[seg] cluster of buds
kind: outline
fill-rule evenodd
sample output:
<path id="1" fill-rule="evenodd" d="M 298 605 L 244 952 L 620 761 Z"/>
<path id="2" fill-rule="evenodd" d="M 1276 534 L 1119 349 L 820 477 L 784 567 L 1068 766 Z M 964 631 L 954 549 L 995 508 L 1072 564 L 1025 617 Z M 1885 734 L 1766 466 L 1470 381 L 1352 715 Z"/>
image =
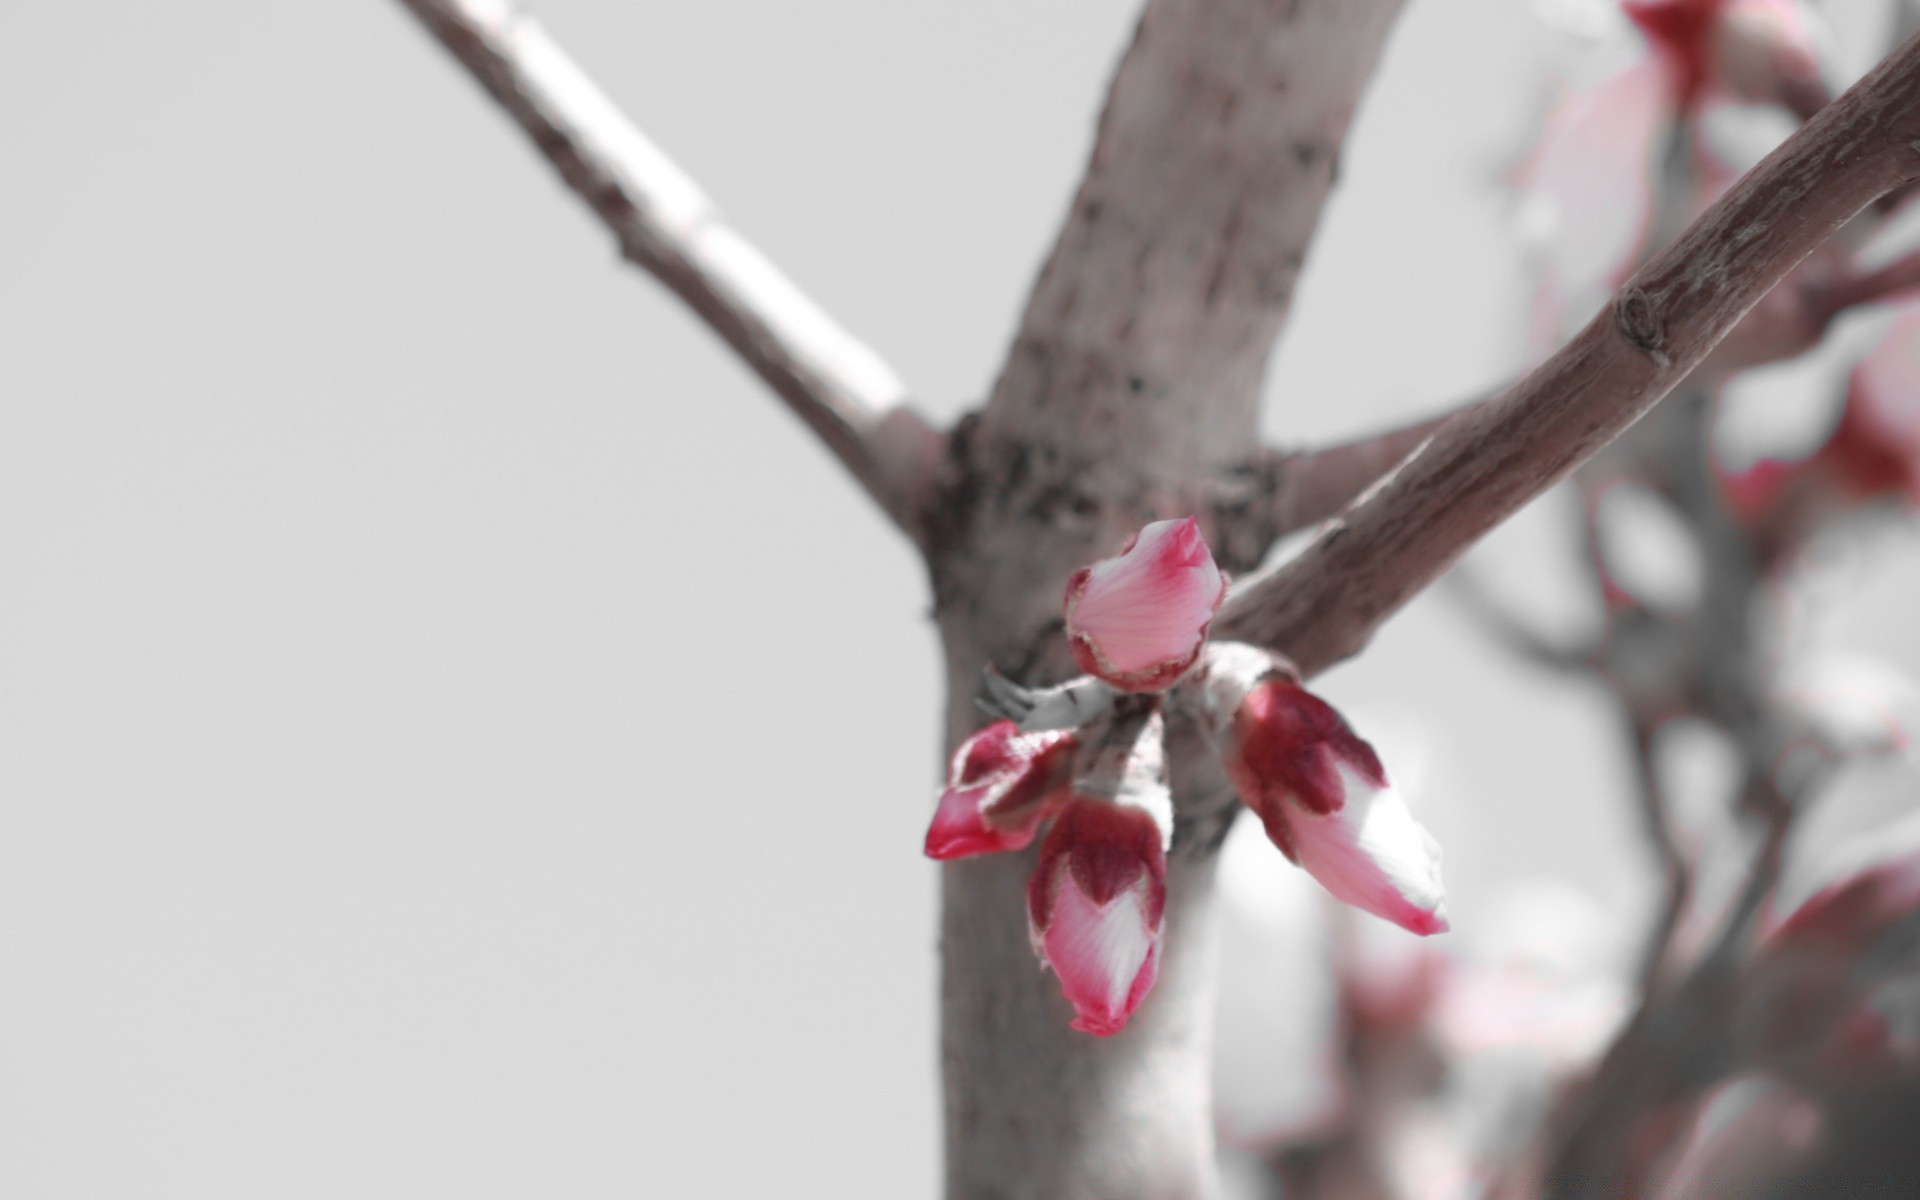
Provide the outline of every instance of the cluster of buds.
<path id="1" fill-rule="evenodd" d="M 1337 898 L 1422 935 L 1447 929 L 1437 846 L 1390 785 L 1378 757 L 1333 708 L 1306 690 L 1286 660 L 1248 645 L 1207 641 L 1228 585 L 1192 518 L 1148 524 L 1117 555 L 1074 573 L 1065 592 L 1066 635 L 1075 659 L 1090 675 L 1044 690 L 1027 690 L 989 673 L 985 705 L 1004 717 L 971 736 L 956 753 L 925 844 L 928 856 L 944 860 L 1027 847 L 1049 821 L 1028 891 L 1029 929 L 1036 952 L 1075 1009 L 1074 1028 L 1103 1036 L 1119 1032 L 1153 986 L 1160 956 L 1173 817 L 1164 744 L 1163 706 L 1191 712 L 1211 736 L 1228 776 L 1276 846 Z"/>

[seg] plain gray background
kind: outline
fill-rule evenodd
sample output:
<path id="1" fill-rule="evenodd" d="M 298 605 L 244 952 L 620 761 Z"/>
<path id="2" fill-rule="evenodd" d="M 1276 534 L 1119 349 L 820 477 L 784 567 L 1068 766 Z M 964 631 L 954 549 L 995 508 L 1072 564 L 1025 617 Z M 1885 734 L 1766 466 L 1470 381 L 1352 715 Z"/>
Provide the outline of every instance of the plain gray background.
<path id="1" fill-rule="evenodd" d="M 932 1196 L 938 1175 L 933 866 L 917 852 L 938 771 L 937 658 L 915 559 L 790 416 L 654 283 L 617 263 L 608 237 L 454 64 L 392 3 L 7 4 L 0 21 L 0 799 L 0 1194 L 21 1197 Z M 1133 0 L 974 3 L 686 4 L 543 0 L 536 14 L 755 243 L 903 374 L 931 416 L 950 420 L 984 395 L 1087 150 L 1099 97 L 1136 14 Z M 1362 115 L 1272 379 L 1268 433 L 1296 443 L 1353 434 L 1455 402 L 1519 369 L 1524 287 L 1501 186 L 1547 96 L 1540 31 L 1523 0 L 1413 0 Z M 1469 929 L 1519 876 L 1564 876 L 1635 928 L 1650 882 L 1600 698 L 1512 666 L 1432 596 L 1325 683 L 1333 699 L 1417 730 L 1429 752 L 1421 810 L 1443 843 L 1456 928 Z M 1533 591 L 1551 521 L 1490 569 Z"/>

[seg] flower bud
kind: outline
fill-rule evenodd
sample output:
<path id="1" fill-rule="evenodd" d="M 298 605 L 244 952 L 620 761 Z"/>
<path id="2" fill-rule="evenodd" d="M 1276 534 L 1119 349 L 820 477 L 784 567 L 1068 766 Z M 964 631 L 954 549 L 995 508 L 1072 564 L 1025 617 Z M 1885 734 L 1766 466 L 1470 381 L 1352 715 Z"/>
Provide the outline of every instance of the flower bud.
<path id="1" fill-rule="evenodd" d="M 1077 742 L 1072 732 L 1022 733 L 1012 721 L 1000 720 L 975 733 L 956 752 L 925 842 L 925 853 L 934 859 L 948 860 L 997 851 L 1021 849 L 1031 842 L 1040 822 L 1065 795 Z"/>
<path id="2" fill-rule="evenodd" d="M 1817 33 L 1806 9 L 1794 0 L 1624 0 L 1623 10 L 1663 58 L 1672 75 L 1678 108 L 1692 110 L 1710 85 L 1742 103 L 1780 103 L 1805 119 L 1825 103 L 1827 93 L 1821 78 Z"/>
<path id="3" fill-rule="evenodd" d="M 1444 932 L 1448 927 L 1440 873 L 1440 848 L 1389 783 L 1374 749 L 1354 733 L 1335 709 L 1303 688 L 1276 662 L 1263 672 L 1246 648 L 1224 649 L 1210 659 L 1201 694 L 1223 749 L 1223 764 L 1244 803 L 1260 817 L 1271 840 L 1337 898 L 1421 935 Z"/>
<path id="4" fill-rule="evenodd" d="M 1165 861 L 1161 833 L 1150 813 L 1126 804 L 1076 796 L 1061 812 L 1043 843 L 1037 868 L 1029 881 L 1028 900 L 1030 931 L 1037 955 L 1052 969 L 1077 1014 L 1070 1027 L 1104 1037 L 1121 1031 L 1156 979 L 1165 903 Z"/>
<path id="5" fill-rule="evenodd" d="M 1815 27 L 1806 8 L 1795 0 L 1729 0 L 1721 5 L 1707 45 L 1707 65 L 1712 79 L 1733 98 L 1750 103 L 1779 103 L 1805 120 L 1825 104 L 1829 96 L 1821 77 L 1820 55 Z"/>
<path id="6" fill-rule="evenodd" d="M 1198 659 L 1208 628 L 1224 597 L 1227 577 L 1217 568 L 1194 518 L 1154 522 L 1141 529 L 1119 554 L 1074 573 L 1066 589 L 1066 630 L 1073 654 L 1082 669 L 1128 691 L 1157 691 L 1169 687 Z"/>

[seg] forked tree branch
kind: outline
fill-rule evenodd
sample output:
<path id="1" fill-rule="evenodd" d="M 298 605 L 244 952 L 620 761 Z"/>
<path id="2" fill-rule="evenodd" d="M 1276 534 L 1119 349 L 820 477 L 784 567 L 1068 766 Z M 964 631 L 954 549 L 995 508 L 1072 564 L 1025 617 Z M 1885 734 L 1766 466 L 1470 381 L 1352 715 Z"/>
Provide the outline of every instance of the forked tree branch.
<path id="1" fill-rule="evenodd" d="M 1216 635 L 1254 642 L 1287 654 L 1310 676 L 1360 650 L 1382 622 L 1448 568 L 1470 545 L 1619 434 L 1700 363 L 1726 332 L 1799 261 L 1873 200 L 1920 176 L 1920 41 L 1915 38 L 1803 127 L 1623 286 L 1613 302 L 1565 347 L 1507 392 L 1445 427 L 1381 489 L 1328 529 L 1301 557 L 1233 597 L 1215 627 Z"/>
<path id="2" fill-rule="evenodd" d="M 1486 401 L 1483 395 L 1435 416 L 1397 428 L 1319 449 L 1293 451 L 1269 449 L 1231 470 L 1216 525 L 1220 536 L 1232 545 L 1260 545 L 1254 560 L 1279 538 L 1337 515 L 1448 421 Z M 1896 300 L 1920 289 L 1920 250 L 1868 270 L 1808 259 L 1735 323 L 1696 371 L 1692 383 L 1709 391 L 1739 372 L 1798 356 L 1820 342 L 1834 319 L 1859 306 Z M 1485 616 L 1492 614 L 1478 602 L 1493 599 L 1482 594 L 1469 597 Z M 1503 621 L 1488 622 L 1496 633 Z"/>
<path id="3" fill-rule="evenodd" d="M 655 276 L 692 308 L 815 433 L 910 536 L 920 541 L 921 492 L 929 485 L 942 438 L 903 405 L 906 389 L 877 354 L 844 330 L 726 223 L 700 188 L 635 127 L 538 24 L 504 0 L 401 0 L 518 123 L 562 177 L 614 234 L 625 257 Z"/>
<path id="4" fill-rule="evenodd" d="M 1089 164 L 1066 221 L 1028 300 L 1015 344 L 981 420 L 985 439 L 1164 477 L 1198 475 L 1244 455 L 1255 423 L 1260 382 L 1332 184 L 1352 114 L 1403 0 L 1150 0 L 1109 92 Z"/>
<path id="5" fill-rule="evenodd" d="M 1478 397 L 1465 405 L 1401 427 L 1316 449 L 1290 450 L 1267 448 L 1221 472 L 1212 503 L 1212 542 L 1215 552 L 1235 573 L 1252 570 L 1279 539 L 1338 514 L 1448 421 L 1480 401 Z"/>
<path id="6" fill-rule="evenodd" d="M 1214 508 L 1215 543 L 1240 570 L 1256 564 L 1276 540 L 1339 514 L 1450 420 L 1486 401 L 1485 395 L 1405 426 L 1308 451 L 1267 449 L 1225 471 Z M 1742 371 L 1798 356 L 1818 344 L 1836 318 L 1858 306 L 1889 301 L 1920 289 L 1920 254 L 1917 250 L 1870 271 L 1844 265 L 1836 252 L 1805 260 L 1733 325 L 1696 370 L 1691 383 L 1709 392 Z M 1498 633 L 1498 620 L 1488 623 Z"/>
<path id="7" fill-rule="evenodd" d="M 1310 526 L 1339 513 L 1455 416 L 1479 403 L 1483 396 L 1457 408 L 1395 429 L 1314 450 L 1283 452 L 1278 455 L 1279 481 L 1271 496 L 1274 524 L 1282 535 Z"/>

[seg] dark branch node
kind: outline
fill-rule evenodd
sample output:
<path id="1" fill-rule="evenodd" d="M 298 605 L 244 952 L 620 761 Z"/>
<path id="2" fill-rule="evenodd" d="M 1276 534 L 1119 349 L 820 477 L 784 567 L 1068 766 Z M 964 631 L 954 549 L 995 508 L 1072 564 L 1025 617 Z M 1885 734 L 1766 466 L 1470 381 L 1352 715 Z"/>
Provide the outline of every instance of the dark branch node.
<path id="1" fill-rule="evenodd" d="M 1667 337 L 1665 325 L 1652 298 L 1642 288 L 1630 287 L 1623 290 L 1615 306 L 1616 321 L 1621 331 L 1628 341 L 1644 352 L 1662 367 L 1670 365 L 1671 360 L 1666 351 Z"/>

